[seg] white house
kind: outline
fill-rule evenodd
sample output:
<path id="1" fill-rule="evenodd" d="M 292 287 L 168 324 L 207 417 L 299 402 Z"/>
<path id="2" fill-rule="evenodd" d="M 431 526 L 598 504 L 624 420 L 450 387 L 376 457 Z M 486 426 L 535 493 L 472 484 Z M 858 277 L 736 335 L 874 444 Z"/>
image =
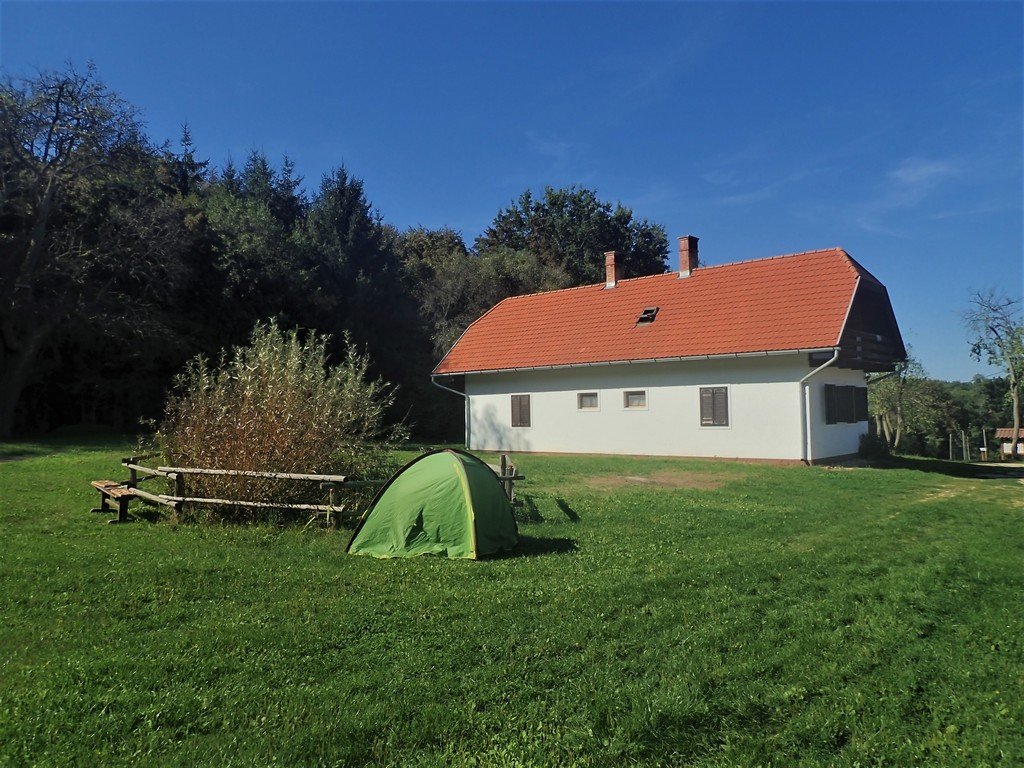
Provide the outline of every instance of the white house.
<path id="1" fill-rule="evenodd" d="M 465 397 L 467 448 L 481 450 L 693 456 L 820 462 L 853 455 L 868 427 L 865 373 L 889 370 L 907 356 L 885 287 L 842 249 L 836 248 L 699 268 L 696 236 L 679 238 L 681 272 L 620 280 L 614 252 L 606 255 L 606 283 L 508 298 L 473 322 L 431 375 L 436 385 Z"/>

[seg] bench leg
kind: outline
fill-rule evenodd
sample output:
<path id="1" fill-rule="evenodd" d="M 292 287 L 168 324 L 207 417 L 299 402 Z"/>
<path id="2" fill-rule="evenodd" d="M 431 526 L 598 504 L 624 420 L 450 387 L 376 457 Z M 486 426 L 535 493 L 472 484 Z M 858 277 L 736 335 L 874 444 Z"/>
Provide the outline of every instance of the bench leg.
<path id="1" fill-rule="evenodd" d="M 118 499 L 118 514 L 117 518 L 108 521 L 109 524 L 116 524 L 128 522 L 128 509 L 129 497 L 122 497 Z"/>
<path id="2" fill-rule="evenodd" d="M 112 512 L 108 505 L 108 494 L 101 492 L 101 503 L 100 507 L 90 509 L 90 513 L 108 513 Z"/>

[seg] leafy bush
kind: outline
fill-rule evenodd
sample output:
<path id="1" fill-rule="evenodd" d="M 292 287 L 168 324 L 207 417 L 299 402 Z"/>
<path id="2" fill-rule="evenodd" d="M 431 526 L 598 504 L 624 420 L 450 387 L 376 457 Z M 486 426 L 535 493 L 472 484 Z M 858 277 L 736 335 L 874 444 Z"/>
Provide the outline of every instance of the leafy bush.
<path id="1" fill-rule="evenodd" d="M 168 466 L 297 473 L 338 474 L 370 480 L 385 479 L 395 467 L 389 452 L 406 434 L 403 426 L 386 426 L 384 415 L 393 402 L 395 389 L 381 381 L 368 379 L 369 359 L 345 339 L 345 356 L 339 365 L 329 368 L 326 349 L 328 338 L 311 333 L 305 339 L 272 323 L 255 325 L 249 345 L 223 353 L 216 367 L 203 357 L 194 359 L 177 379 L 156 437 L 157 448 Z M 327 495 L 316 483 L 272 479 L 189 475 L 188 496 L 266 502 L 323 503 Z M 190 511 L 193 519 L 239 522 L 297 520 L 308 516 L 275 509 L 217 506 Z M 366 499 L 347 491 L 337 501 L 357 505 Z"/>
<path id="2" fill-rule="evenodd" d="M 858 454 L 862 458 L 870 460 L 876 460 L 888 458 L 890 455 L 890 449 L 888 443 L 883 436 L 872 433 L 867 433 L 860 436 Z"/>

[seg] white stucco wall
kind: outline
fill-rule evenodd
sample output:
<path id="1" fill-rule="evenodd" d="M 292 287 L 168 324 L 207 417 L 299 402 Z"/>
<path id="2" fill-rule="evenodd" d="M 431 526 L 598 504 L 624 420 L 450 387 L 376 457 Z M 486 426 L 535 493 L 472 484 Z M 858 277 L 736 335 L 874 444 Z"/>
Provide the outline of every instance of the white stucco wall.
<path id="1" fill-rule="evenodd" d="M 856 453 L 859 448 L 860 436 L 868 432 L 868 422 L 827 424 L 825 419 L 824 384 L 865 386 L 864 372 L 860 371 L 829 367 L 813 377 L 809 382 L 809 412 L 811 417 L 810 448 L 812 459 L 846 455 Z"/>
<path id="2" fill-rule="evenodd" d="M 473 450 L 494 450 L 780 459 L 802 459 L 801 405 L 799 379 L 811 371 L 805 354 L 669 363 L 617 365 L 465 376 L 468 399 L 467 444 Z M 863 373 L 829 368 L 811 379 L 810 416 L 813 458 L 854 453 L 867 424 L 824 425 L 823 384 L 863 384 Z M 729 395 L 729 426 L 723 427 L 700 426 L 699 389 L 708 386 L 727 386 Z M 522 428 L 511 426 L 511 394 L 531 395 L 531 426 Z M 625 409 L 622 396 L 625 390 L 646 390 L 646 409 Z M 594 411 L 577 409 L 577 393 L 597 391 L 600 406 Z"/>

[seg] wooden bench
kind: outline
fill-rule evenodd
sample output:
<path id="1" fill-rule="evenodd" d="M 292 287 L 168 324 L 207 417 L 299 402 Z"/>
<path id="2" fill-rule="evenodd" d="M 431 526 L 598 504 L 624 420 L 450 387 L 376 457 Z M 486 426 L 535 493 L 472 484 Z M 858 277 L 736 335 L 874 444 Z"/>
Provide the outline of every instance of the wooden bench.
<path id="1" fill-rule="evenodd" d="M 101 493 L 101 505 L 97 508 L 93 508 L 90 512 L 111 514 L 115 511 L 107 504 L 110 499 L 117 500 L 117 518 L 109 520 L 108 523 L 123 523 L 128 521 L 128 505 L 130 500 L 136 496 L 135 489 L 114 481 L 104 480 L 102 481 L 92 481 L 91 485 Z"/>

